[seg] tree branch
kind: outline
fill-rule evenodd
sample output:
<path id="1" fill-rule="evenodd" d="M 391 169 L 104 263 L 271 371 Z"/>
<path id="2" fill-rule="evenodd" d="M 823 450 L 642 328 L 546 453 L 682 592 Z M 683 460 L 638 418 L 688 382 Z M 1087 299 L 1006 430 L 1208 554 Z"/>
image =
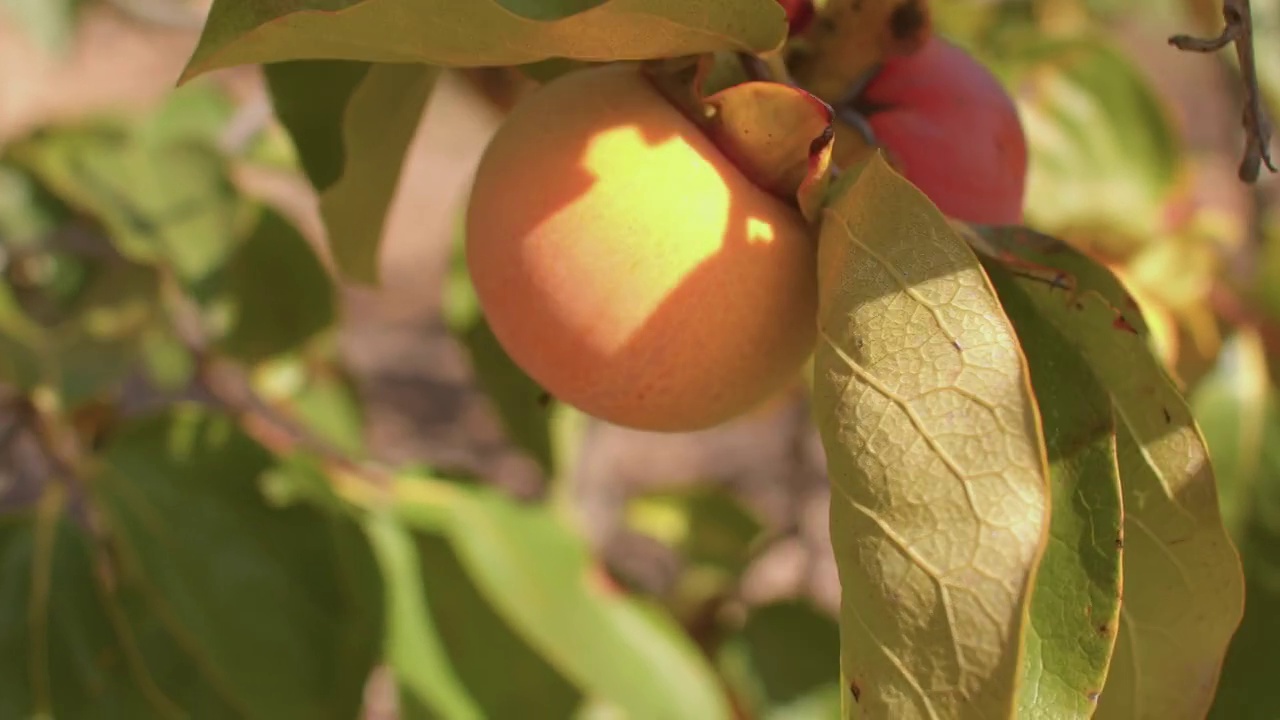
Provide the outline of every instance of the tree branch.
<path id="1" fill-rule="evenodd" d="M 1175 35 L 1168 40 L 1170 44 L 1184 51 L 1205 53 L 1217 51 L 1234 42 L 1245 87 L 1245 105 L 1243 110 L 1242 123 L 1246 133 L 1246 147 L 1238 172 L 1239 179 L 1248 183 L 1257 182 L 1263 164 L 1272 172 L 1278 172 L 1270 154 L 1270 141 L 1274 127 L 1264 108 L 1256 68 L 1250 0 L 1223 0 L 1223 16 L 1226 24 L 1220 35 L 1214 38 L 1198 38 L 1187 35 Z"/>
<path id="2" fill-rule="evenodd" d="M 162 274 L 162 291 L 170 307 L 174 330 L 195 361 L 195 382 L 197 387 L 224 410 L 233 416 L 248 435 L 275 454 L 282 456 L 302 451 L 317 458 L 326 468 L 350 479 L 357 479 L 375 488 L 386 489 L 392 485 L 394 474 L 386 464 L 372 460 L 359 462 L 351 458 L 327 441 L 278 411 L 259 396 L 243 370 L 234 363 L 220 360 L 212 350 L 203 330 L 198 310 L 171 276 Z"/>

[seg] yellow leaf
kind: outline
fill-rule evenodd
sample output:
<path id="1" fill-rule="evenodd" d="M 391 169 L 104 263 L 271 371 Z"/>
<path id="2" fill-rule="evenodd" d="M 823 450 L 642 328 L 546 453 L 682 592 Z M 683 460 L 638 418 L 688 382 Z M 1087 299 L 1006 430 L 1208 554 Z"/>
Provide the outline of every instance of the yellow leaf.
<path id="1" fill-rule="evenodd" d="M 1028 372 L 1015 335 L 976 257 L 935 207 L 877 154 L 826 210 L 819 244 L 820 343 L 815 355 L 815 409 L 827 456 L 832 489 L 831 534 L 842 586 L 841 643 L 845 718 L 1012 718 L 1023 664 L 1022 642 L 1033 577 L 1047 537 L 1047 462 Z"/>

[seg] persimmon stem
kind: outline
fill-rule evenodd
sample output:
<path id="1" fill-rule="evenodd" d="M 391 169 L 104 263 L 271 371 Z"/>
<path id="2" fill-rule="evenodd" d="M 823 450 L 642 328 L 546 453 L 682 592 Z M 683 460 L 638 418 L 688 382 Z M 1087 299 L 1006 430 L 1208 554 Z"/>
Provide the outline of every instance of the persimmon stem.
<path id="1" fill-rule="evenodd" d="M 1215 52 L 1234 43 L 1245 87 L 1245 99 L 1241 122 L 1246 132 L 1246 148 L 1237 175 L 1245 183 L 1256 183 L 1263 165 L 1273 173 L 1278 171 L 1270 155 L 1270 142 L 1273 131 L 1273 125 L 1264 108 L 1257 75 L 1250 0 L 1223 0 L 1224 28 L 1219 36 L 1211 38 L 1199 38 L 1188 35 L 1175 35 L 1168 40 L 1170 44 L 1183 51 L 1204 53 Z"/>
<path id="2" fill-rule="evenodd" d="M 748 53 L 737 53 L 738 60 L 744 72 L 750 81 L 774 81 L 773 73 L 769 66 L 758 56 Z"/>
<path id="3" fill-rule="evenodd" d="M 761 81 L 778 83 L 799 89 L 799 86 L 791 75 L 782 57 L 774 54 L 764 56 L 741 52 L 736 54 L 742 68 L 749 81 Z"/>

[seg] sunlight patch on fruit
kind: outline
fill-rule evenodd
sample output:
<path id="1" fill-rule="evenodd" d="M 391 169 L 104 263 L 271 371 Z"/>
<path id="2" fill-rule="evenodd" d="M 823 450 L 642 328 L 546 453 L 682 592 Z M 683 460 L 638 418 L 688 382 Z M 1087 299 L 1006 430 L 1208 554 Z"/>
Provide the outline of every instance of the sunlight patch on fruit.
<path id="1" fill-rule="evenodd" d="M 832 487 L 831 531 L 842 587 L 842 670 L 845 682 L 856 684 L 858 713 L 868 717 L 915 718 L 1010 715 L 1016 699 L 1031 579 L 1045 542 L 1047 526 L 1047 469 L 1037 410 L 1018 343 L 975 257 L 935 208 L 877 155 L 826 211 L 819 250 L 820 342 L 815 355 L 815 412 L 827 454 Z"/>
<path id="2" fill-rule="evenodd" d="M 559 254 L 536 266 L 545 287 L 574 286 L 576 293 L 547 293 L 562 314 L 598 331 L 596 350 L 607 354 L 621 352 L 672 293 L 672 269 L 686 280 L 733 241 L 730 225 L 734 202 L 727 182 L 712 164 L 705 162 L 687 135 L 674 132 L 659 135 L 634 124 L 603 130 L 587 142 L 581 163 L 582 173 L 591 178 L 574 198 L 534 229 L 535 242 L 574 243 L 580 228 L 596 226 L 605 217 L 630 215 L 637 195 L 642 193 L 649 207 L 665 209 L 660 213 L 634 218 L 628 225 L 634 233 L 648 227 L 650 257 L 661 258 L 670 265 L 648 261 L 615 244 L 595 243 L 575 255 Z M 769 225 L 765 221 L 745 225 L 751 241 Z M 612 324 L 602 325 L 596 319 L 599 313 L 610 308 L 615 310 Z M 616 172 L 620 164 L 633 169 L 628 175 Z M 702 189 L 696 197 L 688 192 L 689 186 Z M 672 220 L 678 220 L 683 232 L 677 233 Z M 670 182 L 673 177 L 681 178 L 682 184 Z M 610 278 L 607 283 L 593 278 Z"/>
<path id="3" fill-rule="evenodd" d="M 748 217 L 746 220 L 746 231 L 747 239 L 749 244 L 767 244 L 772 243 L 775 239 L 775 233 L 771 224 L 764 220 L 754 217 Z"/>

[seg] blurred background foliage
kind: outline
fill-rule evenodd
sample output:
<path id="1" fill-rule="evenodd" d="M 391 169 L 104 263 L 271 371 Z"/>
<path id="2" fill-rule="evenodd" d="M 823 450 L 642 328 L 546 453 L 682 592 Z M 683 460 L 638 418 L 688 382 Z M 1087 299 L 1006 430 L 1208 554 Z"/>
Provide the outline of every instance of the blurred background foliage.
<path id="1" fill-rule="evenodd" d="M 315 200 L 256 70 L 225 71 L 172 90 L 206 5 L 178 0 L 0 0 L 0 553 L 0 719 L 24 717 L 32 707 L 75 718 L 109 706 L 121 717 L 165 717 L 193 702 L 215 717 L 620 717 L 718 717 L 731 705 L 744 717 L 796 720 L 839 716 L 835 579 L 827 540 L 823 459 L 805 407 L 804 385 L 732 426 L 680 438 L 605 427 L 549 400 L 504 357 L 480 316 L 458 257 L 456 221 L 470 171 L 503 109 L 528 87 L 527 74 L 490 70 L 443 74 L 411 150 L 387 226 L 381 288 L 348 289 L 333 282 Z M 1270 677 L 1280 640 L 1280 421 L 1273 359 L 1280 355 L 1280 218 L 1276 179 L 1238 183 L 1240 83 L 1232 54 L 1185 56 L 1165 44 L 1170 33 L 1217 34 L 1221 8 L 1209 0 L 950 0 L 933 4 L 937 28 L 992 66 L 1018 99 L 1032 147 L 1027 222 L 1104 260 L 1129 283 L 1155 330 L 1156 349 L 1191 399 L 1217 466 L 1224 513 L 1248 572 L 1247 614 L 1226 662 L 1214 718 L 1271 718 L 1280 712 L 1280 686 Z M 1254 4 L 1262 89 L 1280 110 L 1280 5 Z"/>

